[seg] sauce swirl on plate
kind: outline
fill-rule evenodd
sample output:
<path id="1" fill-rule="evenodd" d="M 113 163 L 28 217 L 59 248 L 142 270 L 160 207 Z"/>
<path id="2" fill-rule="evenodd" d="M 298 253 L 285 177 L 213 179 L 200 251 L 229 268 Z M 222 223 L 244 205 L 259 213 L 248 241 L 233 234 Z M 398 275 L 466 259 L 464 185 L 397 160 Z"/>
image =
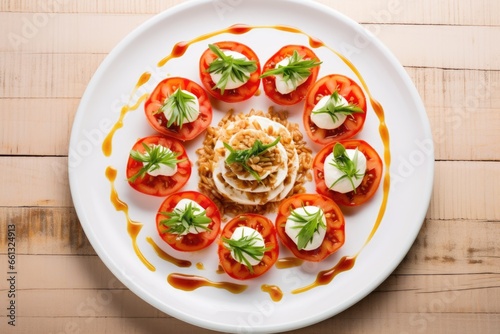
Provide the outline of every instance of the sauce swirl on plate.
<path id="1" fill-rule="evenodd" d="M 105 174 L 110 183 L 111 187 L 110 196 L 110 200 L 113 205 L 117 211 L 122 211 L 125 215 L 127 222 L 127 230 L 130 237 L 132 241 L 133 248 L 135 252 L 138 257 L 149 270 L 154 271 L 157 269 L 145 258 L 138 246 L 137 242 L 137 238 L 143 226 L 141 223 L 133 221 L 130 217 L 127 203 L 126 203 L 119 198 L 118 194 L 114 185 L 116 178 L 117 174 L 117 170 L 109 165 L 106 169 Z"/>

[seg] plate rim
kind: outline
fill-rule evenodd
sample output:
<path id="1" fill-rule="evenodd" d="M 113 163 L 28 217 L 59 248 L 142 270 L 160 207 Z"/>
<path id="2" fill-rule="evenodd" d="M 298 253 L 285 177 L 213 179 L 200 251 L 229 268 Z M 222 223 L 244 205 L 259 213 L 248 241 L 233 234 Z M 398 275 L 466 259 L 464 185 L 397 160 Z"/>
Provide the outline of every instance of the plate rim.
<path id="1" fill-rule="evenodd" d="M 120 282 L 142 299 L 159 310 L 168 314 L 180 320 L 200 327 L 219 331 L 230 332 L 235 330 L 234 326 L 201 320 L 188 314 L 176 311 L 174 307 L 170 307 L 167 313 L 163 304 L 159 305 L 155 299 L 151 299 L 148 292 L 134 282 L 129 281 L 117 267 L 112 258 L 108 257 L 106 252 L 101 243 L 95 236 L 94 232 L 86 219 L 86 210 L 76 194 L 78 187 L 76 176 L 77 171 L 70 166 L 71 149 L 68 154 L 68 173 L 71 196 L 80 223 L 85 233 L 96 253 L 106 266 Z M 421 216 L 417 218 L 421 223 L 415 225 L 410 234 L 413 242 L 406 244 L 406 248 L 398 253 L 398 260 L 393 262 L 383 270 L 378 272 L 378 277 L 351 296 L 348 301 L 344 302 L 345 307 L 341 310 L 334 312 L 324 312 L 317 316 L 299 320 L 285 324 L 275 324 L 259 326 L 252 326 L 247 330 L 266 333 L 297 329 L 312 325 L 341 313 L 357 303 L 373 291 L 388 278 L 402 261 L 413 245 L 424 222 L 431 199 L 434 181 L 434 141 L 432 140 L 432 151 L 428 158 L 429 162 L 426 166 L 430 181 L 426 183 L 424 193 L 426 198 L 423 200 Z M 70 149 L 77 140 L 77 130 L 85 116 L 85 108 L 97 83 L 110 63 L 134 40 L 154 25 L 177 13 L 182 12 L 214 1 L 212 0 L 189 0 L 175 5 L 155 15 L 136 27 L 121 40 L 106 56 L 97 69 L 88 83 L 77 109 L 71 130 L 69 145 Z M 405 83 L 418 110 L 424 136 L 432 139 L 431 128 L 424 104 L 411 78 L 394 54 L 373 34 L 369 34 L 370 40 L 391 64 Z M 305 2 L 298 0 L 274 0 L 274 2 L 293 3 L 308 7 L 325 12 L 348 25 L 356 32 L 362 26 L 344 14 L 325 4 L 316 2 Z"/>

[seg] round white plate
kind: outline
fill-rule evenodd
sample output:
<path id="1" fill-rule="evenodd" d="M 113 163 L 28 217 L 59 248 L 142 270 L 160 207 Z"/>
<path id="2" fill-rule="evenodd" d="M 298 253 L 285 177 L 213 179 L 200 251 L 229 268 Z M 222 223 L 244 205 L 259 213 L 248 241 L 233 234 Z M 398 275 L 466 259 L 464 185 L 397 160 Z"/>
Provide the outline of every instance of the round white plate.
<path id="1" fill-rule="evenodd" d="M 328 318 L 346 309 L 375 289 L 398 265 L 414 242 L 427 211 L 433 182 L 433 145 L 427 117 L 417 92 L 402 66 L 378 40 L 356 23 L 329 8 L 311 1 L 239 1 L 187 1 L 152 18 L 130 34 L 109 54 L 93 77 L 81 101 L 73 126 L 69 152 L 69 177 L 74 204 L 85 232 L 98 255 L 118 279 L 140 297 L 160 310 L 189 323 L 214 330 L 233 332 L 278 332 L 307 326 Z M 158 82 L 168 75 L 187 77 L 199 82 L 197 70 L 199 57 L 208 43 L 224 40 L 234 40 L 250 45 L 259 56 L 262 64 L 284 44 L 309 44 L 307 35 L 266 28 L 254 29 L 242 35 L 222 34 L 192 45 L 182 57 L 171 61 L 159 69 L 158 62 L 170 53 L 175 43 L 194 39 L 203 34 L 217 31 L 238 23 L 257 26 L 287 25 L 295 27 L 319 39 L 348 58 L 359 70 L 373 96 L 383 105 L 390 136 L 390 150 L 392 161 L 390 166 L 391 184 L 386 212 L 374 237 L 363 247 L 372 229 L 382 201 L 382 186 L 369 204 L 355 210 L 346 210 L 346 243 L 338 252 L 320 264 L 304 264 L 300 267 L 285 269 L 272 268 L 266 275 L 249 282 L 247 290 L 239 295 L 208 286 L 189 292 L 173 288 L 167 281 L 168 274 L 174 272 L 199 275 L 215 281 L 235 282 L 224 274 L 217 274 L 216 244 L 197 254 L 174 254 L 166 245 L 162 248 L 176 256 L 194 262 L 190 268 L 178 268 L 160 259 L 146 241 L 146 237 L 156 238 L 154 218 L 162 199 L 140 194 L 131 189 L 125 180 L 125 167 L 131 147 L 137 139 L 155 133 L 146 122 L 142 106 L 126 115 L 123 128 L 115 132 L 112 155 L 106 158 L 100 149 L 103 139 L 118 118 L 122 105 L 135 103 L 140 95 L 151 91 Z M 110 184 L 104 175 L 108 165 L 117 169 L 116 188 L 121 199 L 129 204 L 131 218 L 145 224 L 138 238 L 139 248 L 156 268 L 153 273 L 135 255 L 127 230 L 124 214 L 115 210 L 110 201 Z M 361 250 L 354 268 L 337 276 L 331 283 L 300 294 L 291 294 L 292 290 L 313 283 L 317 271 L 334 266 L 343 255 L 354 255 Z M 340 73 L 359 81 L 354 73 L 332 51 L 323 47 L 314 50 L 323 62 L 320 74 Z M 369 142 L 382 156 L 384 152 L 382 140 L 378 131 L 379 122 L 370 106 L 366 124 L 357 137 Z M 232 106 L 238 111 L 247 112 L 252 108 L 265 110 L 272 105 L 263 93 L 245 102 Z M 280 287 L 284 295 L 281 301 L 275 302 L 259 288 L 264 284 L 273 284 Z M 230 107 L 223 103 L 214 103 L 214 126 Z M 143 72 L 151 72 L 151 79 L 135 94 L 130 94 Z M 186 145 L 191 159 L 196 162 L 195 149 L 201 145 L 204 134 Z M 301 105 L 289 109 L 291 121 L 301 124 Z M 184 189 L 197 189 L 198 177 L 195 165 L 193 175 Z M 203 262 L 204 269 L 197 269 L 196 262 Z M 281 257 L 290 255 L 281 247 Z M 310 183 L 306 188 L 314 192 L 314 185 Z M 320 147 L 311 144 L 316 153 Z"/>

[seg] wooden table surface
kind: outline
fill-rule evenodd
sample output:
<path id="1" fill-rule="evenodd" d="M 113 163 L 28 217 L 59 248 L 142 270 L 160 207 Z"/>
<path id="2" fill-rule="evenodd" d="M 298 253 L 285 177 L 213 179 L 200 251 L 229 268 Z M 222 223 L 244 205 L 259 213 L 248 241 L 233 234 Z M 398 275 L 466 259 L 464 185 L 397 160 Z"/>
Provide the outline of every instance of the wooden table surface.
<path id="1" fill-rule="evenodd" d="M 178 320 L 153 308 L 120 284 L 95 253 L 83 232 L 72 204 L 67 175 L 68 144 L 72 122 L 81 97 L 92 75 L 111 49 L 128 33 L 150 17 L 180 2 L 172 0 L 98 0 L 75 1 L 1 0 L 0 5 L 0 172 L 0 278 L 0 333 L 202 333 L 209 332 Z M 413 80 L 424 102 L 433 131 L 435 146 L 435 182 L 431 203 L 421 231 L 409 254 L 390 277 L 371 294 L 349 309 L 323 322 L 295 332 L 303 333 L 401 333 L 500 333 L 500 0 L 358 0 L 354 1 L 320 0 L 375 32 L 401 62 Z M 9 296 L 9 229 L 15 231 L 15 296 Z M 9 307 L 15 301 L 15 326 L 9 325 Z"/>

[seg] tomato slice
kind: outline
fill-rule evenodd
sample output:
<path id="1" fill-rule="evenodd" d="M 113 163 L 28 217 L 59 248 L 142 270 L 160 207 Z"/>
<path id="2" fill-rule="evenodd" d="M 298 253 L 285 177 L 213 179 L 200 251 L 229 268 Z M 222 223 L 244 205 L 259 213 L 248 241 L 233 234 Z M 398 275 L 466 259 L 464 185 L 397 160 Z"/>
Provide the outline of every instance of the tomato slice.
<path id="1" fill-rule="evenodd" d="M 230 103 L 240 102 L 248 99 L 255 95 L 260 85 L 260 63 L 257 55 L 251 48 L 241 43 L 229 41 L 213 43 L 223 51 L 227 50 L 241 53 L 249 59 L 256 61 L 257 70 L 250 74 L 249 80 L 243 85 L 234 89 L 225 89 L 223 95 L 218 87 L 214 89 L 216 84 L 212 79 L 208 69 L 210 65 L 218 57 L 209 49 L 207 49 L 200 58 L 199 69 L 200 78 L 203 85 L 210 95 L 219 100 Z"/>
<path id="2" fill-rule="evenodd" d="M 204 89 L 196 83 L 188 79 L 179 77 L 170 77 L 160 82 L 153 91 L 145 103 L 145 111 L 148 122 L 155 130 L 164 135 L 172 137 L 183 141 L 193 139 L 206 129 L 210 124 L 212 120 L 212 108 L 210 100 Z M 198 98 L 200 109 L 200 113 L 198 117 L 195 121 L 189 123 L 185 123 L 180 127 L 174 124 L 167 128 L 167 119 L 164 113 L 157 113 L 164 103 L 167 98 L 179 88 L 188 91 L 193 94 Z"/>
<path id="3" fill-rule="evenodd" d="M 314 142 L 321 144 L 327 144 L 332 142 L 350 138 L 357 134 L 363 127 L 366 118 L 367 106 L 365 96 L 360 86 L 350 78 L 339 74 L 330 74 L 318 80 L 309 91 L 307 95 L 304 108 L 303 119 L 304 126 L 307 134 Z M 363 112 L 353 114 L 347 117 L 344 123 L 338 128 L 329 130 L 320 128 L 311 120 L 311 113 L 316 104 L 325 96 L 333 94 L 336 91 L 348 101 L 348 103 L 357 105 Z"/>
<path id="4" fill-rule="evenodd" d="M 356 192 L 352 191 L 344 194 L 331 190 L 326 184 L 324 178 L 324 163 L 327 156 L 331 153 L 336 142 L 327 145 L 318 152 L 313 161 L 313 172 L 316 185 L 316 189 L 318 193 L 333 199 L 338 204 L 346 206 L 358 206 L 370 200 L 374 195 L 381 181 L 383 165 L 380 157 L 376 151 L 365 141 L 352 139 L 350 140 L 338 141 L 347 149 L 354 149 L 358 148 L 359 152 L 363 153 L 367 159 L 367 163 L 365 175 L 360 185 L 356 188 Z"/>
<path id="5" fill-rule="evenodd" d="M 296 257 L 307 261 L 318 262 L 323 260 L 338 250 L 344 244 L 345 238 L 345 222 L 344 217 L 338 205 L 331 198 L 316 194 L 298 194 L 283 200 L 279 207 L 276 219 L 276 227 L 278 236 L 282 242 Z M 285 233 L 285 224 L 292 211 L 303 206 L 316 206 L 323 210 L 326 220 L 326 233 L 322 244 L 316 250 L 298 250 L 296 243 Z"/>
<path id="6" fill-rule="evenodd" d="M 218 249 L 218 253 L 221 266 L 228 275 L 236 279 L 243 280 L 254 278 L 262 275 L 270 269 L 278 259 L 279 251 L 275 228 L 272 222 L 266 217 L 261 215 L 248 213 L 239 215 L 230 220 L 225 226 L 222 231 Z M 230 238 L 235 230 L 238 226 L 245 226 L 250 227 L 256 230 L 262 235 L 266 246 L 271 248 L 263 254 L 264 256 L 259 264 L 253 266 L 251 272 L 246 265 L 240 263 L 233 259 L 230 251 L 223 245 L 222 238 Z"/>
<path id="7" fill-rule="evenodd" d="M 188 158 L 187 152 L 181 142 L 173 138 L 158 135 L 143 138 L 137 141 L 131 149 L 144 154 L 143 142 L 149 146 L 160 145 L 170 149 L 173 152 L 179 153 L 178 160 L 185 160 L 177 163 L 177 173 L 172 176 L 152 176 L 146 173 L 144 176 L 140 177 L 129 183 L 134 189 L 146 194 L 155 196 L 164 197 L 179 190 L 187 183 L 191 174 L 191 163 Z M 126 169 L 127 180 L 129 179 L 140 171 L 143 166 L 143 163 L 135 160 L 129 156 Z"/>
<path id="8" fill-rule="evenodd" d="M 186 191 L 182 192 L 178 192 L 169 196 L 164 200 L 159 209 L 156 218 L 156 223 L 158 232 L 162 239 L 173 248 L 179 251 L 197 251 L 208 247 L 216 238 L 220 231 L 221 217 L 219 210 L 212 200 L 206 196 L 196 191 Z M 211 223 L 208 225 L 209 231 L 198 233 L 190 233 L 183 235 L 169 233 L 169 228 L 160 222 L 168 218 L 161 212 L 172 212 L 181 199 L 188 199 L 194 201 L 206 210 L 206 216 L 211 219 Z"/>
<path id="9" fill-rule="evenodd" d="M 311 69 L 311 73 L 305 82 L 298 86 L 297 89 L 287 94 L 282 94 L 276 90 L 276 83 L 275 76 L 264 77 L 262 80 L 265 94 L 274 102 L 280 105 L 293 105 L 298 103 L 304 99 L 310 87 L 316 82 L 319 72 L 320 66 L 316 66 Z M 284 59 L 293 55 L 294 51 L 297 51 L 299 55 L 303 57 L 303 60 L 315 60 L 319 61 L 319 59 L 311 49 L 301 45 L 288 45 L 283 47 L 272 56 L 265 64 L 263 68 L 262 73 L 275 68 L 277 63 L 278 63 Z"/>

